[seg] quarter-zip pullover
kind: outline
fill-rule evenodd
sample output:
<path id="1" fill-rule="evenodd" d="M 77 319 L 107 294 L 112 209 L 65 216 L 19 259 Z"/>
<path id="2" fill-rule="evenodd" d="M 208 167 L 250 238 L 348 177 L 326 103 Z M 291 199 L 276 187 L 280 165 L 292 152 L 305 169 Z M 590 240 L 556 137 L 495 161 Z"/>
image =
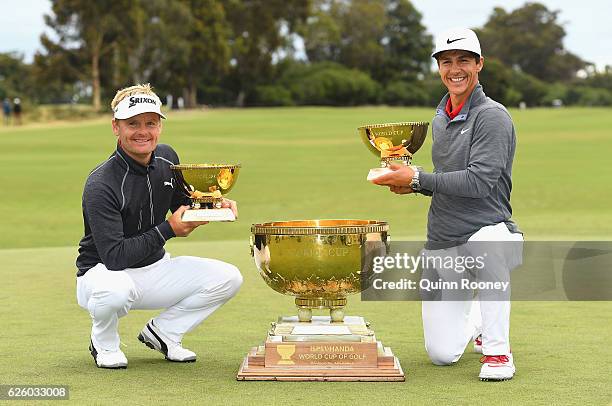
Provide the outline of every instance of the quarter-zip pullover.
<path id="1" fill-rule="evenodd" d="M 177 154 L 169 145 L 159 144 L 153 152 L 149 164 L 144 166 L 135 161 L 119 146 L 113 154 L 89 174 L 85 184 L 82 201 L 84 224 L 84 236 L 79 243 L 79 254 L 76 263 L 78 269 L 77 276 L 81 276 L 98 263 L 102 263 L 110 270 L 119 270 L 147 266 L 161 259 L 165 253 L 164 246 L 166 241 L 175 235 L 166 218 L 168 210 L 174 211 L 183 204 L 188 204 L 189 200 L 181 192 L 175 182 L 170 165 L 180 163 Z"/>
<path id="2" fill-rule="evenodd" d="M 482 86 L 478 84 L 457 116 L 451 120 L 445 109 L 450 94 L 445 95 L 438 107 L 432 123 L 432 159 L 434 166 L 434 173 L 421 172 L 420 183 L 426 194 L 433 193 L 428 218 L 428 240 L 430 246 L 434 246 L 436 242 L 446 243 L 450 242 L 459 243 L 466 241 L 482 227 L 505 222 L 511 232 L 520 232 L 516 224 L 511 220 L 512 210 L 510 203 L 510 195 L 512 187 L 511 175 L 516 143 L 516 135 L 510 115 L 504 106 L 487 97 L 483 91 Z"/>

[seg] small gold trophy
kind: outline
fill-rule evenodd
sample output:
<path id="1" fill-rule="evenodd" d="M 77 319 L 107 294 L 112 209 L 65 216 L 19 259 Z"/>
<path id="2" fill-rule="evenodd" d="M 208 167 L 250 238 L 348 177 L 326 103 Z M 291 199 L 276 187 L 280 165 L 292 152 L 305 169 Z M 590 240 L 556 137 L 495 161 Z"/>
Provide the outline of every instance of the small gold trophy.
<path id="1" fill-rule="evenodd" d="M 280 316 L 271 326 L 263 344 L 252 348 L 246 356 L 237 375 L 238 380 L 323 381 L 403 381 L 405 377 L 399 362 L 389 347 L 384 347 L 362 316 L 345 316 L 344 311 L 348 295 L 362 292 L 362 269 L 372 255 L 387 255 L 388 226 L 386 222 L 370 220 L 295 220 L 254 224 L 251 229 L 251 250 L 257 269 L 267 285 L 277 292 L 295 297 L 298 315 Z M 330 316 L 313 316 L 312 309 L 329 309 Z"/>
<path id="2" fill-rule="evenodd" d="M 413 154 L 420 149 L 427 135 L 428 122 L 399 122 L 395 123 L 365 125 L 358 128 L 359 135 L 366 146 L 376 155 L 380 157 L 380 168 L 371 169 L 366 179 L 371 180 L 377 177 L 390 172 L 388 168 L 391 163 L 398 163 L 410 166 Z"/>
<path id="3" fill-rule="evenodd" d="M 180 164 L 171 166 L 178 186 L 191 202 L 191 208 L 185 211 L 181 220 L 187 222 L 194 221 L 235 221 L 235 216 L 230 208 L 222 208 L 223 197 L 231 190 L 237 179 L 241 165 L 237 164 Z"/>

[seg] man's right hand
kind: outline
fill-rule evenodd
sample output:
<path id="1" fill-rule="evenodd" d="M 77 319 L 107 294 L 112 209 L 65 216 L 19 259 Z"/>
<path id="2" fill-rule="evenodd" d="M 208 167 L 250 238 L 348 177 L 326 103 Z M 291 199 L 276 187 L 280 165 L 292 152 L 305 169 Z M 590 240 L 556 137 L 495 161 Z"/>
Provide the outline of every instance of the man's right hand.
<path id="1" fill-rule="evenodd" d="M 183 214 L 190 206 L 185 205 L 179 207 L 168 219 L 169 224 L 177 237 L 185 237 L 189 235 L 193 230 L 201 225 L 208 224 L 208 222 L 182 222 L 181 218 Z"/>
<path id="2" fill-rule="evenodd" d="M 413 189 L 408 186 L 389 186 L 390 191 L 397 194 L 407 194 L 414 193 Z"/>

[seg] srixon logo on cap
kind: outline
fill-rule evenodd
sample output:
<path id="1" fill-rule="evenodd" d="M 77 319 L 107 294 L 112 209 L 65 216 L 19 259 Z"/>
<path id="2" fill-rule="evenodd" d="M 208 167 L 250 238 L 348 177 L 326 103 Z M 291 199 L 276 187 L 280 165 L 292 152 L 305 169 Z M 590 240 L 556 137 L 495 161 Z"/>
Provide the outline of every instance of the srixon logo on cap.
<path id="1" fill-rule="evenodd" d="M 151 98 L 143 97 L 130 97 L 129 99 L 129 103 L 128 108 L 130 108 L 134 106 L 139 103 L 145 103 L 156 104 L 156 100 Z"/>

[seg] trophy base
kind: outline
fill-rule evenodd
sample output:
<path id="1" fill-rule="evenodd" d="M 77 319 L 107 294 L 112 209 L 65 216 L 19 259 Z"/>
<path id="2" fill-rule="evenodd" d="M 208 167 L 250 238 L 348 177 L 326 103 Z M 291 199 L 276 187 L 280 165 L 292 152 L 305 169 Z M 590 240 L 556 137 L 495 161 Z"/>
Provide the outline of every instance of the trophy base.
<path id="1" fill-rule="evenodd" d="M 332 322 L 330 317 L 314 316 L 311 323 L 299 322 L 297 317 L 280 317 L 276 323 L 272 323 L 268 336 L 264 344 L 251 349 L 244 359 L 235 379 L 249 381 L 255 380 L 300 381 L 405 381 L 405 376 L 398 359 L 394 355 L 389 347 L 384 347 L 362 317 L 346 316 L 342 322 Z"/>
<path id="2" fill-rule="evenodd" d="M 226 221 L 235 221 L 235 216 L 230 208 L 221 208 L 219 209 L 189 209 L 185 211 L 181 219 L 184 222 L 206 221 L 208 222 L 217 221 L 221 222 Z"/>
<path id="3" fill-rule="evenodd" d="M 367 181 L 371 181 L 379 177 L 393 172 L 394 171 L 386 167 L 382 167 L 380 168 L 376 168 L 370 169 L 370 170 L 367 176 Z"/>

